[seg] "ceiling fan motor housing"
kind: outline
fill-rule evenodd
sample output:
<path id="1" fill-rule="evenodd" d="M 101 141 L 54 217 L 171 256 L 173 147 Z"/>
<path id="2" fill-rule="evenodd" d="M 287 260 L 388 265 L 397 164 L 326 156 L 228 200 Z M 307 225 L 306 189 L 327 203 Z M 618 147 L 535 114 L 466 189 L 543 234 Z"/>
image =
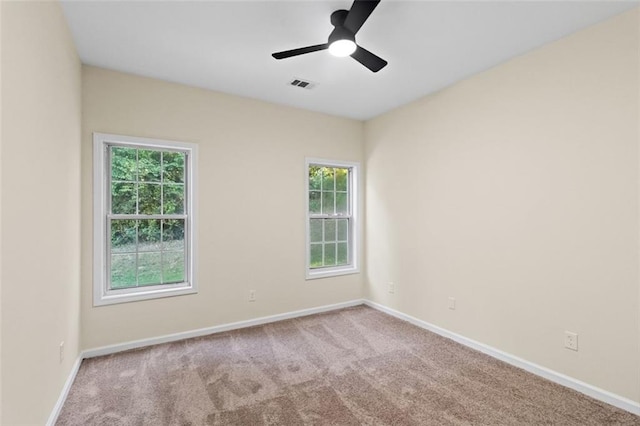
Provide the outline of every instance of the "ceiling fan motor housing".
<path id="1" fill-rule="evenodd" d="M 331 24 L 335 27 L 342 27 L 348 14 L 348 10 L 336 10 L 331 14 L 330 18 Z"/>
<path id="2" fill-rule="evenodd" d="M 343 27 L 339 26 L 334 29 L 329 36 L 328 41 L 329 45 L 335 41 L 340 40 L 349 40 L 355 43 L 355 35 L 350 31 Z"/>
<path id="3" fill-rule="evenodd" d="M 328 43 L 330 44 L 338 40 L 349 40 L 355 43 L 355 34 L 344 27 L 344 23 L 348 12 L 347 10 L 337 10 L 332 13 L 331 18 L 331 24 L 335 27 L 329 36 Z"/>

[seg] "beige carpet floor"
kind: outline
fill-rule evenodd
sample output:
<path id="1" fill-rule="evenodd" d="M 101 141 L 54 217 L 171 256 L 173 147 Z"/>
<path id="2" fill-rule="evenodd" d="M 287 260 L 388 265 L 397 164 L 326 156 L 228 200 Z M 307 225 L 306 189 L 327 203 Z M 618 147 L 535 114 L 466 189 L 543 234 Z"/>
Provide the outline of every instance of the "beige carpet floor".
<path id="1" fill-rule="evenodd" d="M 458 425 L 640 425 L 640 418 L 533 375 L 434 334 L 367 307 L 360 306 L 352 308 L 135 350 L 83 361 L 58 421 L 59 425 Z"/>

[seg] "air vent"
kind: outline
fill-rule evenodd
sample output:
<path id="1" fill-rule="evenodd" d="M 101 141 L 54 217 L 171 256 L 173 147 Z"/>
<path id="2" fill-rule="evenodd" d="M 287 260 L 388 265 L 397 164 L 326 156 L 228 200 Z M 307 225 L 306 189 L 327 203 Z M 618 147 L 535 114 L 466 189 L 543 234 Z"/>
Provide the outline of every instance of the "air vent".
<path id="1" fill-rule="evenodd" d="M 314 88 L 316 84 L 309 81 L 298 78 L 295 78 L 289 82 L 289 85 L 305 89 L 309 89 Z"/>

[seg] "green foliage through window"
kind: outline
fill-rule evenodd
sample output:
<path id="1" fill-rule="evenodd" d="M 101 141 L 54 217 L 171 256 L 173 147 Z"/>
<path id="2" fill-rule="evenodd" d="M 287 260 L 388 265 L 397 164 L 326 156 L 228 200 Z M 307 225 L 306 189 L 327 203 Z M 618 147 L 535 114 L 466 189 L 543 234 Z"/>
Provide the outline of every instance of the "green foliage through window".
<path id="1" fill-rule="evenodd" d="M 111 207 L 108 222 L 110 229 L 111 248 L 110 261 L 110 289 L 116 289 L 184 282 L 187 278 L 185 273 L 186 259 L 185 254 L 186 250 L 185 233 L 186 222 L 185 153 L 180 152 L 117 146 L 109 146 L 110 161 Z"/>

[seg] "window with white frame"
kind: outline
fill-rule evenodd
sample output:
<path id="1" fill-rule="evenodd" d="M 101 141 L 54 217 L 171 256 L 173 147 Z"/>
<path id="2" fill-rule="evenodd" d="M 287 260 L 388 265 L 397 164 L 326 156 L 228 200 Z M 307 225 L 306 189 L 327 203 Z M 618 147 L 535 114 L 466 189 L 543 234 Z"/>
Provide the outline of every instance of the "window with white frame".
<path id="1" fill-rule="evenodd" d="M 354 163 L 315 159 L 307 159 L 306 163 L 307 199 L 307 278 L 317 278 L 358 272 L 357 257 L 357 190 L 358 164 Z"/>
<path id="2" fill-rule="evenodd" d="M 192 144 L 134 137 L 94 133 L 94 306 L 185 294 L 196 292 L 194 239 L 195 231 L 194 201 L 197 146 Z"/>

